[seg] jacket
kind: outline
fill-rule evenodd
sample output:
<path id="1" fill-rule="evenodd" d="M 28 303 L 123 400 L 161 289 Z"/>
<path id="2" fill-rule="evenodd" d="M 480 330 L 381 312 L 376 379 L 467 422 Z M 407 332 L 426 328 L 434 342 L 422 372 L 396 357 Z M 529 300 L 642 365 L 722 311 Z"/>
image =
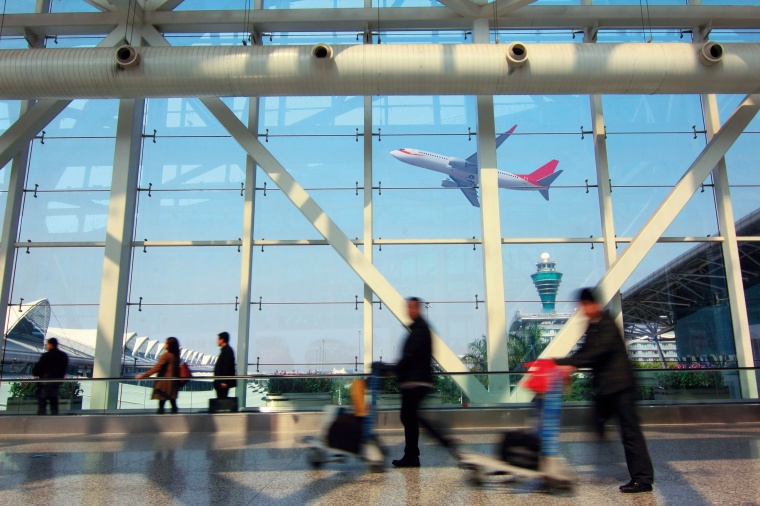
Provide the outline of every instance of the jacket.
<path id="1" fill-rule="evenodd" d="M 68 357 L 66 353 L 56 348 L 55 348 L 43 353 L 37 363 L 33 366 L 32 373 L 41 379 L 53 379 L 64 378 L 68 365 Z M 46 383 L 42 386 L 57 390 L 61 383 Z"/>
<path id="2" fill-rule="evenodd" d="M 591 368 L 593 372 L 593 386 L 597 395 L 609 395 L 633 388 L 635 384 L 632 365 L 629 359 L 624 341 L 616 324 L 609 314 L 605 310 L 598 320 L 590 322 L 587 329 L 585 341 L 577 352 L 569 357 L 555 360 L 558 365 L 568 365 L 580 368 Z"/>
<path id="3" fill-rule="evenodd" d="M 150 376 L 156 373 L 159 378 L 164 377 L 176 378 L 179 377 L 179 360 L 177 356 L 167 351 L 162 354 L 158 361 L 154 366 L 144 373 L 145 376 Z M 152 399 L 157 400 L 176 400 L 180 386 L 178 381 L 155 381 L 153 390 Z"/>
<path id="4" fill-rule="evenodd" d="M 426 321 L 421 316 L 409 326 L 409 334 L 404 344 L 403 349 L 402 356 L 399 362 L 396 366 L 396 371 L 399 385 L 410 382 L 419 383 L 428 383 L 432 385 L 433 381 L 432 370 L 432 338 L 430 329 Z"/>
<path id="5" fill-rule="evenodd" d="M 234 350 L 228 344 L 221 348 L 219 356 L 214 368 L 214 376 L 232 376 L 236 375 Z M 232 387 L 234 386 L 235 382 L 234 380 L 227 380 L 223 381 L 219 380 L 215 380 L 213 384 L 218 385 L 221 383 L 226 383 Z"/>

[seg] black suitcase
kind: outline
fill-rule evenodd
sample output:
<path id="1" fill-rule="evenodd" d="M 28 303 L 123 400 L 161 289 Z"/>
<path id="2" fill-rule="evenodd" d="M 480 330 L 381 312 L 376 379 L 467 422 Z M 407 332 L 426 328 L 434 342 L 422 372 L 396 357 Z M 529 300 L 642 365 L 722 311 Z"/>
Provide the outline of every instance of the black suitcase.
<path id="1" fill-rule="evenodd" d="M 506 431 L 497 447 L 497 455 L 504 461 L 512 465 L 526 469 L 537 470 L 539 465 L 539 459 L 541 448 L 541 442 L 539 437 L 533 433 L 522 430 Z"/>
<path id="2" fill-rule="evenodd" d="M 209 413 L 230 412 L 238 412 L 238 401 L 237 397 L 230 397 L 222 399 L 213 398 L 209 399 Z"/>
<path id="3" fill-rule="evenodd" d="M 360 451 L 362 424 L 362 418 L 356 416 L 352 414 L 339 414 L 335 420 L 329 428 L 327 440 L 328 446 L 356 454 Z"/>

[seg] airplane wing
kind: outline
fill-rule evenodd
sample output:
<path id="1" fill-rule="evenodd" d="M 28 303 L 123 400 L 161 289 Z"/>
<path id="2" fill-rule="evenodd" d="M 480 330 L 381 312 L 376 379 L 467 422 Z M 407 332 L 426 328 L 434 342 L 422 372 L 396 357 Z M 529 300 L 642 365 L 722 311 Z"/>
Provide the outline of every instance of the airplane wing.
<path id="1" fill-rule="evenodd" d="M 509 130 L 500 135 L 496 139 L 496 149 L 498 149 L 505 140 L 513 133 L 517 126 L 516 124 Z M 477 151 L 471 155 L 466 159 L 467 165 L 471 165 L 477 168 L 478 160 Z"/>
<path id="2" fill-rule="evenodd" d="M 461 179 L 455 178 L 451 178 L 457 185 L 471 204 L 475 207 L 480 207 L 479 199 L 478 197 L 477 188 L 473 186 L 470 182 Z"/>

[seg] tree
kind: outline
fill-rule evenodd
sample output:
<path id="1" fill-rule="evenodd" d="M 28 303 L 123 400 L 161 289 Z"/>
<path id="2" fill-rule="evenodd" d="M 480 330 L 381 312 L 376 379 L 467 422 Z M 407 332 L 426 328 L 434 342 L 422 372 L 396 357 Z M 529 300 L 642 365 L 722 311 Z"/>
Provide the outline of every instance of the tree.
<path id="1" fill-rule="evenodd" d="M 542 338 L 540 325 L 537 323 L 530 323 L 517 332 L 510 333 L 507 341 L 509 371 L 525 371 L 524 363 L 536 360 L 548 343 Z"/>
<path id="2" fill-rule="evenodd" d="M 481 335 L 481 338 L 468 344 L 467 353 L 462 357 L 463 361 L 471 372 L 488 372 L 488 354 L 486 337 Z M 481 382 L 486 389 L 488 388 L 488 375 L 475 375 L 476 379 Z"/>

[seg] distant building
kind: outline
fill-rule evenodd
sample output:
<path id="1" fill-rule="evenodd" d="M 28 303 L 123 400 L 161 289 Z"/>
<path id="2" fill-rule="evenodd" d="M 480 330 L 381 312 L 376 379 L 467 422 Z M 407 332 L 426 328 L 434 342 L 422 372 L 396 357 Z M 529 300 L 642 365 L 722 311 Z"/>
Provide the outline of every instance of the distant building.
<path id="1" fill-rule="evenodd" d="M 554 312 L 556 298 L 562 277 L 562 273 L 556 271 L 556 262 L 550 261 L 550 255 L 547 253 L 542 253 L 540 262 L 536 264 L 537 268 L 537 272 L 531 275 L 534 284 L 539 294 L 542 304 L 544 312 Z"/>

